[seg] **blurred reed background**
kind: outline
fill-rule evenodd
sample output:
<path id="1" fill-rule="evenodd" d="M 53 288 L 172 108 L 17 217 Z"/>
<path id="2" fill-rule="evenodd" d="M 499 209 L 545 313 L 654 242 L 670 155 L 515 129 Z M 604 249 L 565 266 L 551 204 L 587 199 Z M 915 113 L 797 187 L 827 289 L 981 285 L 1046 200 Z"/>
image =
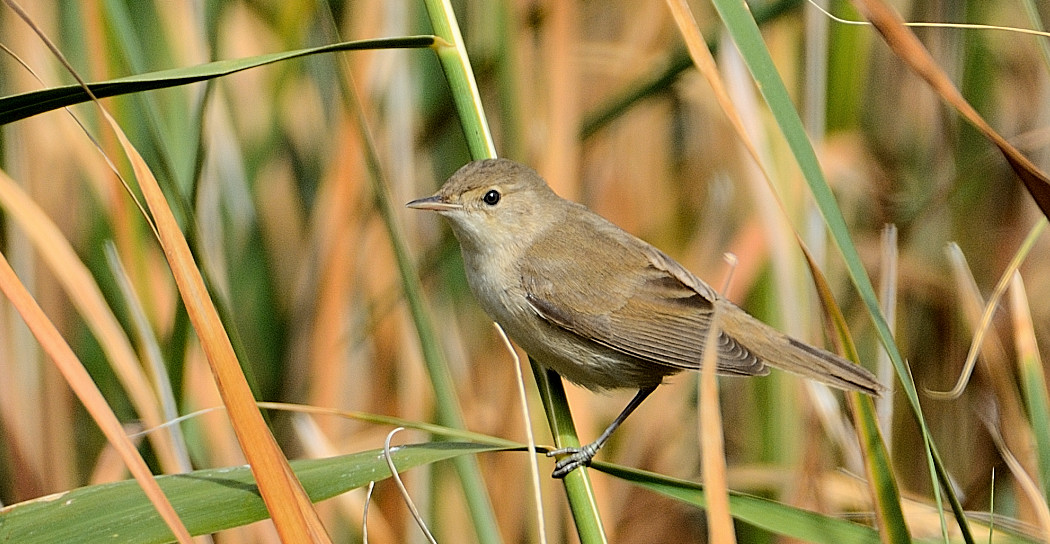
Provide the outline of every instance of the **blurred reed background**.
<path id="1" fill-rule="evenodd" d="M 511 358 L 466 288 L 457 245 L 440 218 L 400 208 L 401 203 L 428 194 L 469 157 L 444 75 L 429 50 L 336 53 L 275 64 L 196 85 L 103 100 L 158 176 L 214 290 L 259 398 L 433 421 L 434 399 L 388 235 L 376 207 L 365 151 L 372 144 L 413 255 L 469 430 L 524 442 Z M 779 189 L 788 217 L 784 219 L 704 81 L 691 66 L 677 28 L 663 2 L 569 1 L 454 2 L 500 154 L 533 165 L 564 197 L 579 201 L 659 247 L 716 287 L 726 276 L 725 251 L 739 257 L 728 296 L 762 319 L 818 345 L 825 345 L 820 307 L 790 226 L 798 230 L 823 266 L 869 369 L 879 364 L 878 342 L 790 154 L 730 42 L 716 41 L 718 65 Z M 983 303 L 1041 214 L 996 150 L 951 111 L 888 50 L 872 28 L 832 22 L 801 0 L 752 3 L 782 77 L 792 92 L 859 251 L 876 286 L 888 280 L 879 272 L 893 256 L 882 241 L 884 225 L 897 226 L 895 334 L 920 389 L 950 390 L 960 374 Z M 54 111 L 2 126 L 0 168 L 29 194 L 72 245 L 140 355 L 155 345 L 179 415 L 222 404 L 156 241 L 140 213 L 70 114 Z M 87 81 L 358 39 L 431 33 L 421 3 L 405 1 L 97 1 L 28 2 L 24 7 Z M 730 487 L 826 513 L 872 512 L 851 421 L 826 392 L 787 375 L 720 381 Z M 5 299 L 0 312 L 0 501 L 4 506 L 74 487 L 128 477 L 124 468 Z M 967 510 L 996 512 L 1024 524 L 1037 525 L 1037 510 L 1009 472 L 989 428 L 1034 478 L 1049 452 L 1036 449 L 1017 370 L 1016 327 L 1005 303 L 990 331 L 972 381 L 956 401 L 922 396 L 927 422 Z M 1002 31 L 919 28 L 915 30 L 968 99 L 990 123 L 1044 169 L 1050 166 L 1047 60 L 1037 38 Z M 78 309 L 83 293 L 63 287 L 52 268 L 75 266 L 29 244 L 24 225 L 5 214 L 1 249 L 72 346 L 130 433 L 149 426 L 132 397 L 157 398 L 160 385 L 137 393 L 103 350 L 91 317 Z M 695 379 L 683 374 L 649 398 L 598 458 L 690 480 L 699 480 Z M 592 477 L 606 529 L 612 542 L 702 542 L 706 533 L 703 511 L 594 472 Z M 913 536 L 940 535 L 920 434 L 905 400 L 897 393 L 878 405 Z M 271 410 L 268 416 L 288 457 L 326 456 L 381 447 L 389 427 L 326 416 L 299 417 Z M 502 536 L 508 543 L 537 540 L 525 453 L 496 453 L 478 456 Z M 0 55 L 0 95 L 9 95 L 74 82 L 34 33 L 7 8 L 0 10 L 0 42 L 32 68 L 42 84 L 9 55 Z M 476 539 L 459 486 L 445 463 L 406 473 L 409 490 L 445 542 Z M 1022 3 L 919 0 L 897 5 L 907 20 L 1034 26 Z M 212 411 L 181 424 L 193 468 L 244 464 L 224 412 Z M 1050 241 L 1043 235 L 1020 268 L 1039 346 L 1050 345 Z M 401 542 L 419 538 L 395 487 L 380 483 L 368 521 L 371 542 Z M 568 389 L 581 439 L 591 441 L 633 393 L 599 395 Z M 319 507 L 336 542 L 359 542 L 362 490 Z M 576 540 L 560 484 L 545 478 L 553 463 L 541 458 L 540 471 L 551 542 Z M 72 107 L 110 157 L 122 157 L 91 104 Z M 275 542 L 265 521 L 218 535 L 217 542 Z M 702 31 L 716 40 L 722 24 L 708 2 L 691 2 Z M 354 111 L 340 98 L 343 56 L 361 107 Z M 141 448 L 158 473 L 178 471 L 144 439 Z M 536 402 L 531 411 L 539 443 L 550 444 L 542 410 Z M 769 542 L 775 537 L 740 523 L 740 541 Z M 827 8 L 838 16 L 860 19 L 847 2 L 833 0 Z M 109 244 L 125 271 L 106 259 Z M 402 441 L 428 439 L 412 431 Z"/>

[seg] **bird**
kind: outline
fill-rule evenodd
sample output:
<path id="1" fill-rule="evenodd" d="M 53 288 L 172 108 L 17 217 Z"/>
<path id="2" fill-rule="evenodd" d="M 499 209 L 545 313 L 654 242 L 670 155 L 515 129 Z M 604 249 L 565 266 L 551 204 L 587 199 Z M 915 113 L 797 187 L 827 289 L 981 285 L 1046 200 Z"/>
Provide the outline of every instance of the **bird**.
<path id="1" fill-rule="evenodd" d="M 669 376 L 685 370 L 700 370 L 713 315 L 718 312 L 717 363 L 716 372 L 723 375 L 764 376 L 773 367 L 841 389 L 877 396 L 885 389 L 868 370 L 839 356 L 786 335 L 745 312 L 662 251 L 631 234 L 582 205 L 559 197 L 534 169 L 511 160 L 498 158 L 473 161 L 460 168 L 432 196 L 407 202 L 407 208 L 434 211 L 447 219 L 459 244 L 469 287 L 482 309 L 535 361 L 573 383 L 596 392 L 627 388 L 637 390 L 635 396 L 595 441 L 578 448 L 561 448 L 547 453 L 558 458 L 552 477 L 562 478 L 590 461 L 624 420 Z"/>

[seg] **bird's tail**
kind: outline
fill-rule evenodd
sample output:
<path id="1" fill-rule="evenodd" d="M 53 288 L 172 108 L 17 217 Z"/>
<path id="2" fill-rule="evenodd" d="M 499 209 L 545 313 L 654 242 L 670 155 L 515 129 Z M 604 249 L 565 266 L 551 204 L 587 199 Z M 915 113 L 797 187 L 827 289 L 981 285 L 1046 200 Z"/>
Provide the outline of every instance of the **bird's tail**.
<path id="1" fill-rule="evenodd" d="M 863 392 L 878 397 L 885 389 L 868 370 L 842 357 L 792 338 L 761 322 L 727 301 L 720 301 L 718 324 L 725 332 L 769 366 L 815 380 L 843 390 Z"/>

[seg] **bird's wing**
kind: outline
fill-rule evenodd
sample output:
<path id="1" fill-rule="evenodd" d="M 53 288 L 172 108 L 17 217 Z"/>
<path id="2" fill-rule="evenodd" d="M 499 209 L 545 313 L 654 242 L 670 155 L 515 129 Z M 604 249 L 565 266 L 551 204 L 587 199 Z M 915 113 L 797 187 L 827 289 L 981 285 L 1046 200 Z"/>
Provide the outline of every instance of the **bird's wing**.
<path id="1" fill-rule="evenodd" d="M 594 235 L 579 237 L 588 243 L 576 243 L 553 228 L 552 234 L 533 246 L 543 251 L 533 251 L 522 261 L 521 278 L 527 299 L 536 313 L 550 323 L 604 346 L 647 362 L 682 369 L 697 369 L 701 364 L 716 295 L 713 290 L 660 251 L 618 229 L 612 235 L 598 223 L 584 222 Z M 718 338 L 718 372 L 727 374 L 758 375 L 769 373 L 763 362 L 722 331 Z"/>

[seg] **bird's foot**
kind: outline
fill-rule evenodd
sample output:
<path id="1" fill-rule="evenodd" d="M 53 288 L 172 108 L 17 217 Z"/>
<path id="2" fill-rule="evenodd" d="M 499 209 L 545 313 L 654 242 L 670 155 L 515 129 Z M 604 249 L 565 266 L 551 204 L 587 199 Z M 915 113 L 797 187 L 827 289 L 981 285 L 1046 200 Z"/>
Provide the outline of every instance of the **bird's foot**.
<path id="1" fill-rule="evenodd" d="M 551 477 L 561 479 L 574 470 L 582 466 L 589 466 L 592 459 L 596 454 L 600 446 L 598 443 L 591 443 L 579 448 L 575 447 L 562 448 L 547 452 L 548 457 L 559 457 Z"/>

